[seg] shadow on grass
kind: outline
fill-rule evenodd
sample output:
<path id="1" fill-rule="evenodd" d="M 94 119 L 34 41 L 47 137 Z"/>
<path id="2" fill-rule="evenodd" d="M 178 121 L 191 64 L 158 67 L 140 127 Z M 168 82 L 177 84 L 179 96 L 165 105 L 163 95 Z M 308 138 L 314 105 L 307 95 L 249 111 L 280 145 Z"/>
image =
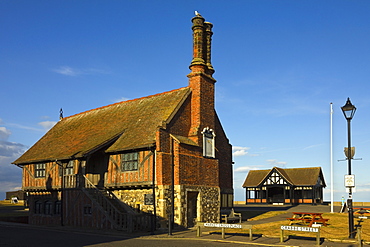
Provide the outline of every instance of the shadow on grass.
<path id="1" fill-rule="evenodd" d="M 225 232 L 225 238 L 231 237 L 233 236 L 237 236 L 246 237 L 247 240 L 249 240 L 249 233 L 229 233 Z M 252 234 L 253 240 L 255 240 L 262 237 L 264 235 L 260 234 Z M 218 231 L 210 231 L 209 234 L 214 235 L 220 235 L 221 238 L 222 234 L 222 233 Z"/>
<path id="2" fill-rule="evenodd" d="M 316 237 L 308 237 L 300 236 L 290 235 L 286 238 L 284 242 L 285 242 L 291 239 L 293 240 L 306 241 L 312 241 L 313 244 L 316 243 Z M 320 238 L 319 243 L 320 245 L 324 242 L 325 238 Z"/>

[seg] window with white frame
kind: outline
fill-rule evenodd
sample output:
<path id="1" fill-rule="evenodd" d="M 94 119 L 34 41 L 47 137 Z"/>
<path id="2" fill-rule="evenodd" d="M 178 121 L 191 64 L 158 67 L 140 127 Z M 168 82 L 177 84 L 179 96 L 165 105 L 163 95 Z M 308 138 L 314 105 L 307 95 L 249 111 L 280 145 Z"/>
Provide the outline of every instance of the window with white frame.
<path id="1" fill-rule="evenodd" d="M 203 156 L 206 157 L 211 158 L 215 158 L 215 136 L 216 136 L 213 130 L 208 127 L 206 129 L 205 127 L 201 133 L 203 134 Z"/>

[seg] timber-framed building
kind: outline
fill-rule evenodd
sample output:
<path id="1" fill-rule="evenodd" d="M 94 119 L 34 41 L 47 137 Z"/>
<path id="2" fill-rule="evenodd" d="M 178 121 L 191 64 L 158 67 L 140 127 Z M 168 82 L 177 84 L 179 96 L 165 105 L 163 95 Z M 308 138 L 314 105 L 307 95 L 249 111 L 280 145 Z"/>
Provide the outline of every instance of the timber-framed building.
<path id="1" fill-rule="evenodd" d="M 186 227 L 193 226 L 195 221 L 210 222 L 220 222 L 220 209 L 233 207 L 232 149 L 215 110 L 214 102 L 215 80 L 213 76 L 214 70 L 211 64 L 211 47 L 212 25 L 199 14 L 192 19 L 193 41 L 193 58 L 191 62 L 188 86 L 178 89 L 154 95 L 109 105 L 63 118 L 23 155 L 13 163 L 23 168 L 22 189 L 28 193 L 30 211 L 29 218 L 31 224 L 78 226 L 110 229 L 114 228 L 130 231 L 153 226 L 153 214 L 159 220 L 165 222 L 172 214 L 175 223 Z"/>
<path id="2" fill-rule="evenodd" d="M 288 204 L 323 204 L 323 190 L 326 186 L 323 174 L 320 167 L 300 168 L 285 169 L 276 167 L 269 170 L 250 170 L 242 187 L 246 189 L 246 204 L 275 204 L 279 205 Z"/>

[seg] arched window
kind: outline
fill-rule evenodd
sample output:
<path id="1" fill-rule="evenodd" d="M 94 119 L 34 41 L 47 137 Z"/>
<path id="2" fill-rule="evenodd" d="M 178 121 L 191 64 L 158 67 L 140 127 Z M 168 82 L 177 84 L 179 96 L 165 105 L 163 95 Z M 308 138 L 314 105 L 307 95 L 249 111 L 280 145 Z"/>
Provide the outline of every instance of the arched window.
<path id="1" fill-rule="evenodd" d="M 203 156 L 206 157 L 211 158 L 215 158 L 215 136 L 216 136 L 213 130 L 208 127 L 205 127 L 201 133 L 203 134 Z"/>

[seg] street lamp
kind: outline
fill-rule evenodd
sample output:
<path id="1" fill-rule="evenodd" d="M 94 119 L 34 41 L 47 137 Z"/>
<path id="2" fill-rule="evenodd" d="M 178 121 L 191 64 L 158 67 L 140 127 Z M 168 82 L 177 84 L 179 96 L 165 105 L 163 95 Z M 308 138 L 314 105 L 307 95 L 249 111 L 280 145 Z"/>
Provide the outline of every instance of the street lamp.
<path id="1" fill-rule="evenodd" d="M 342 107 L 341 108 L 344 115 L 347 120 L 348 132 L 348 148 L 346 154 L 348 161 L 348 176 L 352 175 L 351 172 L 351 161 L 353 157 L 353 154 L 351 154 L 351 138 L 350 127 L 350 123 L 356 111 L 356 107 L 352 104 L 349 98 L 348 97 L 346 104 Z M 354 224 L 353 214 L 352 199 L 352 186 L 348 186 L 349 192 L 349 197 L 347 201 L 348 210 L 349 224 L 349 238 L 353 239 L 354 237 L 355 239 Z"/>

